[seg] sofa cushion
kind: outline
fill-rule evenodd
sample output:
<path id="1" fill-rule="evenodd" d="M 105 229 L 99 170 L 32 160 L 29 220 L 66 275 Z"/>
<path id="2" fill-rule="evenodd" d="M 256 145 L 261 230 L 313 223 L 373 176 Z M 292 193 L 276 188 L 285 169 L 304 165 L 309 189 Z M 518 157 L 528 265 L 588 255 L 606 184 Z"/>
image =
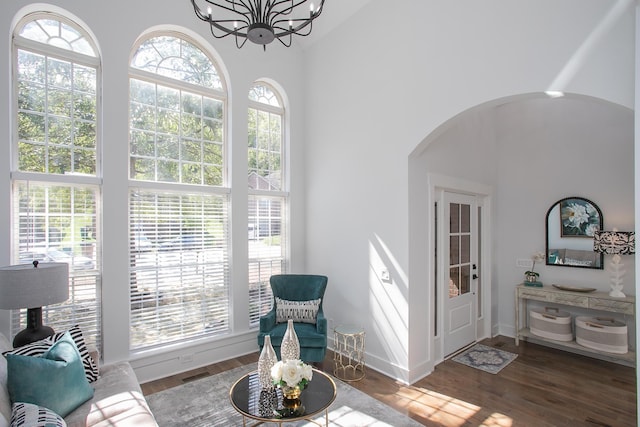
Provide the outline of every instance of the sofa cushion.
<path id="1" fill-rule="evenodd" d="M 40 356 L 50 349 L 50 347 L 64 336 L 65 332 L 69 332 L 81 356 L 83 367 L 88 381 L 93 383 L 98 377 L 98 369 L 86 346 L 80 326 L 76 325 L 67 331 L 58 332 L 51 336 L 39 341 L 34 342 L 18 348 L 3 352 L 3 354 L 14 354 L 28 356 Z"/>
<path id="2" fill-rule="evenodd" d="M 320 305 L 321 299 L 310 300 L 306 301 L 288 301 L 275 296 L 276 308 L 276 322 L 281 323 L 286 322 L 291 318 L 294 322 L 298 322 L 315 324 L 318 311 Z"/>
<path id="3" fill-rule="evenodd" d="M 67 426 L 64 419 L 50 409 L 29 403 L 19 402 L 13 405 L 11 421 L 11 427 L 65 427 Z"/>
<path id="4" fill-rule="evenodd" d="M 120 362 L 105 365 L 100 368 L 100 377 L 93 385 L 96 389 L 92 400 L 86 402 L 65 418 L 68 427 L 157 427 L 155 420 L 142 393 L 138 380 L 130 364 L 126 362 Z"/>
<path id="5" fill-rule="evenodd" d="M 46 407 L 64 417 L 93 396 L 94 391 L 87 381 L 79 352 L 69 333 L 65 333 L 63 337 L 53 344 L 49 350 L 39 357 L 26 356 L 11 354 L 7 354 L 8 378 L 8 389 L 12 402 L 27 402 Z"/>

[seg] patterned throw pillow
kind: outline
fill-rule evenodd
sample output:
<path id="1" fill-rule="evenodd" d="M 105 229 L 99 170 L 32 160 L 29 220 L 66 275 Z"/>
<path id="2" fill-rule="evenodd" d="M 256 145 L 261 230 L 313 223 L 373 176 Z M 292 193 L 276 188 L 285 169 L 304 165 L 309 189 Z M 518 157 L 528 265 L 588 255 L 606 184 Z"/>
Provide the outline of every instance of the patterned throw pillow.
<path id="1" fill-rule="evenodd" d="M 54 412 L 46 408 L 31 403 L 15 402 L 12 408 L 11 427 L 66 427 L 67 425 L 63 418 Z"/>
<path id="2" fill-rule="evenodd" d="M 67 331 L 63 337 L 52 345 L 49 350 L 39 357 L 7 354 L 7 387 L 12 402 L 27 402 L 48 408 L 64 418 L 85 402 L 93 397 L 94 391 L 86 377 L 81 358 L 75 343 Z"/>
<path id="3" fill-rule="evenodd" d="M 98 380 L 98 369 L 87 349 L 80 326 L 76 325 L 68 330 L 80 354 L 87 379 L 90 383 Z M 27 356 L 40 356 L 46 352 L 53 344 L 61 339 L 67 331 L 55 333 L 55 334 L 42 340 L 4 352 L 3 355 L 11 354 Z"/>
<path id="4" fill-rule="evenodd" d="M 298 322 L 315 324 L 318 311 L 320 305 L 321 299 L 305 301 L 292 301 L 281 299 L 275 296 L 276 306 L 276 319 L 277 323 L 283 323 L 291 319 L 295 322 Z"/>

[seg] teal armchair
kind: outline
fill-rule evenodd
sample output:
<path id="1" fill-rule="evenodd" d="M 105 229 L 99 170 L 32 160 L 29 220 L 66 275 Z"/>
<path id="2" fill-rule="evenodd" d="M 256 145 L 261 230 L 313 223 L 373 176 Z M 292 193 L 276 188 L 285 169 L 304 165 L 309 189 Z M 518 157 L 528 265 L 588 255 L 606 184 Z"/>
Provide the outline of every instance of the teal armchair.
<path id="1" fill-rule="evenodd" d="M 260 318 L 260 325 L 258 337 L 258 346 L 262 349 L 265 335 L 270 335 L 272 345 L 279 360 L 281 359 L 280 350 L 281 342 L 287 327 L 288 318 L 294 319 L 294 326 L 300 345 L 300 359 L 306 362 L 322 362 L 325 357 L 327 342 L 327 320 L 324 315 L 322 303 L 328 280 L 327 276 L 309 275 L 284 274 L 271 276 L 270 283 L 274 299 L 273 306 L 269 312 Z"/>

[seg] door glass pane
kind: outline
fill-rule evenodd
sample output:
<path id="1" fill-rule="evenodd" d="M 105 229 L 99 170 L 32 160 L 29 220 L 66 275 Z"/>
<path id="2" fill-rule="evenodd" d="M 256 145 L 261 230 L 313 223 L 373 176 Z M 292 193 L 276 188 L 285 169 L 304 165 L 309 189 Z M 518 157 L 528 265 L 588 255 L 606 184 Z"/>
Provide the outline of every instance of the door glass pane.
<path id="1" fill-rule="evenodd" d="M 450 206 L 450 233 L 458 233 L 459 229 L 460 205 L 458 204 L 451 203 Z"/>
<path id="2" fill-rule="evenodd" d="M 459 255 L 460 251 L 460 237 L 458 236 L 450 236 L 450 265 L 455 265 L 460 264 L 460 259 Z"/>
<path id="3" fill-rule="evenodd" d="M 469 265 L 465 265 L 460 268 L 460 280 L 459 285 L 460 295 L 465 294 L 470 292 L 470 267 Z"/>
<path id="4" fill-rule="evenodd" d="M 453 298 L 460 295 L 459 284 L 460 269 L 458 267 L 450 268 L 449 291 L 449 298 Z"/>
<path id="5" fill-rule="evenodd" d="M 465 235 L 460 237 L 460 245 L 461 243 L 460 252 L 460 263 L 462 264 L 471 262 L 470 261 L 470 235 Z"/>
<path id="6" fill-rule="evenodd" d="M 464 233 L 469 233 L 470 231 L 470 205 L 461 205 L 460 208 L 460 215 L 461 229 L 460 231 Z"/>

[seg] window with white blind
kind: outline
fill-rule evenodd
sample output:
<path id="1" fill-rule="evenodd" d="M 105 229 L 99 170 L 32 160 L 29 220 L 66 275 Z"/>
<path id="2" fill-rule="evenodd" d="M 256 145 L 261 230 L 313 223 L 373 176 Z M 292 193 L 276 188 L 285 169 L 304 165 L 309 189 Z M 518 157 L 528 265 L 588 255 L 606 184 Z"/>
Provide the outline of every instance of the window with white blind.
<path id="1" fill-rule="evenodd" d="M 260 316 L 270 310 L 273 300 L 269 281 L 270 275 L 286 273 L 288 264 L 287 254 L 288 240 L 287 229 L 288 193 L 285 188 L 284 114 L 283 104 L 277 91 L 269 84 L 259 81 L 249 91 L 248 129 L 248 236 L 249 300 L 250 304 L 249 313 L 251 326 L 258 326 Z"/>
<path id="2" fill-rule="evenodd" d="M 225 127 L 226 93 L 213 59 L 193 41 L 183 35 L 173 33 L 152 36 L 138 43 L 130 64 L 130 157 L 129 224 L 131 318 L 131 350 L 137 350 L 229 331 L 229 246 L 229 189 L 226 185 L 225 152 Z"/>
<path id="3" fill-rule="evenodd" d="M 65 17 L 50 13 L 34 13 L 24 18 L 17 26 L 13 36 L 13 79 L 15 98 L 13 123 L 15 130 L 11 177 L 12 185 L 12 257 L 14 263 L 51 262 L 65 262 L 69 264 L 69 299 L 64 303 L 43 307 L 43 322 L 57 330 L 63 330 L 79 324 L 89 345 L 101 349 L 100 247 L 101 241 L 99 146 L 98 137 L 100 62 L 94 41 L 82 27 Z M 12 332 L 16 333 L 26 326 L 25 309 L 12 312 Z"/>

